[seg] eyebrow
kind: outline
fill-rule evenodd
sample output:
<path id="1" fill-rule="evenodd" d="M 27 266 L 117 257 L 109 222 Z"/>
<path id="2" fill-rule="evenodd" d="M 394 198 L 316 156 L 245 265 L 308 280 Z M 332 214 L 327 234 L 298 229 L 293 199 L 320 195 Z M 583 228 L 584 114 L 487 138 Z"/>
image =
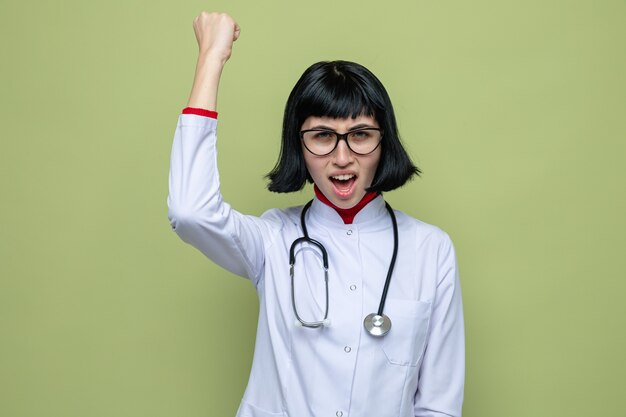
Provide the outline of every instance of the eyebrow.
<path id="1" fill-rule="evenodd" d="M 361 123 L 356 125 L 349 128 L 348 132 L 360 129 L 367 128 L 377 128 L 372 125 L 364 123 Z M 336 131 L 332 128 L 328 126 L 322 124 L 311 127 L 310 129 L 320 129 L 327 130 L 335 132 Z"/>

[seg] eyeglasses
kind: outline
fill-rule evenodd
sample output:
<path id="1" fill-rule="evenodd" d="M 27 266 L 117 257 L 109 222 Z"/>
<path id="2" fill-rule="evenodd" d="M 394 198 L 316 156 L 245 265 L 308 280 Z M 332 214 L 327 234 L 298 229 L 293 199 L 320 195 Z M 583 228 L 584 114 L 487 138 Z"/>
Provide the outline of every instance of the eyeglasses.
<path id="1" fill-rule="evenodd" d="M 358 129 L 341 134 L 331 130 L 318 129 L 304 130 L 299 133 L 304 145 L 308 151 L 317 156 L 324 156 L 333 152 L 337 146 L 340 140 L 345 140 L 348 147 L 353 153 L 360 155 L 366 155 L 373 152 L 380 144 L 382 137 L 382 129 L 376 128 L 365 128 Z"/>

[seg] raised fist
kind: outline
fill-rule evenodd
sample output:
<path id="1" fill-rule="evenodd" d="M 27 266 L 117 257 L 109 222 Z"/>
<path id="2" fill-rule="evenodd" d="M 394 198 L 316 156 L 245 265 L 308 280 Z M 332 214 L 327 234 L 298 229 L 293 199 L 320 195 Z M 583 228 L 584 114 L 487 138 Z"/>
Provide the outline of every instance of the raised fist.
<path id="1" fill-rule="evenodd" d="M 231 55 L 233 42 L 238 39 L 240 32 L 240 28 L 231 16 L 225 13 L 209 13 L 204 11 L 194 18 L 193 25 L 195 34 L 198 44 L 200 54 L 210 54 L 221 60 L 225 61 L 229 59 Z"/>

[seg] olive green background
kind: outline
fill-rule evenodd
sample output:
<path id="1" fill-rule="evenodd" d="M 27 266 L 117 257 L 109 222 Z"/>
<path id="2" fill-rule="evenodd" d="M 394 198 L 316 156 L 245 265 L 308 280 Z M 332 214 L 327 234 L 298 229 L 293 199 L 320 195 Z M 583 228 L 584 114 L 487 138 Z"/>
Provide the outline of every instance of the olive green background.
<path id="1" fill-rule="evenodd" d="M 626 174 L 626 4 L 622 1 L 302 1 L 73 1 L 1 2 L 0 31 L 1 65 L 0 246 L 0 417 L 110 417 L 233 416 L 246 384 L 253 351 L 258 303 L 252 284 L 219 269 L 170 231 L 166 206 L 169 154 L 178 114 L 186 104 L 194 73 L 197 48 L 191 22 L 201 10 L 229 11 L 243 30 L 220 86 L 220 165 L 224 197 L 239 211 L 258 215 L 270 207 L 300 204 L 312 196 L 310 188 L 290 196 L 267 193 L 263 176 L 276 162 L 284 100 L 305 67 L 318 60 L 347 59 L 365 64 L 384 82 L 393 101 L 405 144 L 424 176 L 385 196 L 393 206 L 447 231 L 454 240 L 460 264 L 466 324 L 467 370 L 464 410 L 465 417 L 623 416 L 626 373 L 626 273 Z"/>

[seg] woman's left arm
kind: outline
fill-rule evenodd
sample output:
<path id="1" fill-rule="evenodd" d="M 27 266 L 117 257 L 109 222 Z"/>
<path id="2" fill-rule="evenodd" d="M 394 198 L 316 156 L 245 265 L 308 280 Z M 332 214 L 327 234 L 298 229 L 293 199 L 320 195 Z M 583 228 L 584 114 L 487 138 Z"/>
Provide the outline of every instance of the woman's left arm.
<path id="1" fill-rule="evenodd" d="M 415 397 L 415 417 L 430 417 L 441 416 L 460 417 L 462 409 L 465 372 L 465 351 L 463 311 L 459 276 L 454 247 L 448 235 L 444 233 L 445 237 L 440 245 L 438 256 L 438 271 L 437 286 L 427 344 L 420 370 L 418 387 Z"/>

